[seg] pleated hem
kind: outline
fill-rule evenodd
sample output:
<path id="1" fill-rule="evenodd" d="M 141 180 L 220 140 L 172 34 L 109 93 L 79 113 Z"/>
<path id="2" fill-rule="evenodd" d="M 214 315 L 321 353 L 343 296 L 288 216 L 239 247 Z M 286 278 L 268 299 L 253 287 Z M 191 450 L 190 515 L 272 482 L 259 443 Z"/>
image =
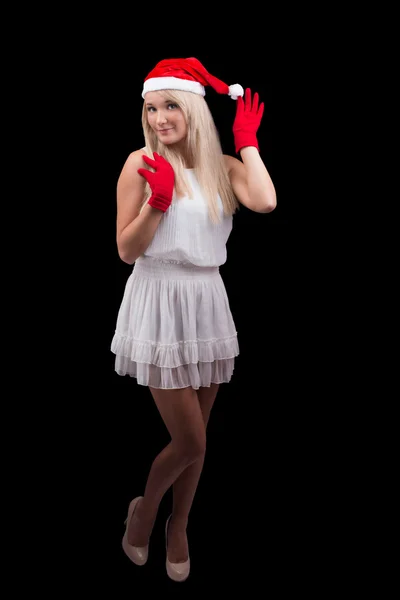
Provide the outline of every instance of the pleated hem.
<path id="1" fill-rule="evenodd" d="M 200 362 L 181 365 L 175 368 L 165 368 L 150 364 L 139 363 L 129 360 L 129 358 L 117 355 L 115 363 L 115 370 L 117 374 L 123 376 L 127 375 L 136 379 L 139 385 L 147 386 L 159 389 L 178 389 L 188 387 L 192 387 L 197 390 L 200 387 L 209 387 L 213 383 L 218 384 L 227 383 L 231 380 L 235 364 L 235 357 L 211 362 Z"/>
<path id="2" fill-rule="evenodd" d="M 132 338 L 116 332 L 113 338 L 111 346 L 112 352 L 118 356 L 128 359 L 132 362 L 143 364 L 155 365 L 156 367 L 169 369 L 176 368 L 184 365 L 202 363 L 211 363 L 233 358 L 238 355 L 239 349 L 237 337 L 236 333 L 224 339 L 201 340 L 189 341 L 181 341 L 171 344 L 161 344 L 158 342 L 144 341 L 136 340 Z"/>

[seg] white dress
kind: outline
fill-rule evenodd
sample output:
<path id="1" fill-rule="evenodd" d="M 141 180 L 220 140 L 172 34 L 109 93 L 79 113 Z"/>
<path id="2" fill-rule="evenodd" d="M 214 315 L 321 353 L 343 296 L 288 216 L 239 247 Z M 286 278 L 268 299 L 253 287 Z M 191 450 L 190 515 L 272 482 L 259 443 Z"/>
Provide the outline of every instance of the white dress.
<path id="1" fill-rule="evenodd" d="M 120 375 L 129 375 L 136 378 L 138 384 L 163 389 L 208 386 L 212 383 L 225 383 L 230 381 L 234 368 L 235 358 L 239 353 L 237 334 L 224 283 L 219 271 L 219 266 L 225 263 L 227 257 L 226 244 L 232 229 L 232 216 L 223 215 L 222 200 L 218 198 L 222 221 L 215 225 L 209 219 L 207 202 L 203 196 L 193 170 L 186 169 L 193 191 L 193 197 L 175 198 L 163 216 L 148 248 L 136 261 L 126 284 L 110 349 L 115 355 L 115 370 Z"/>

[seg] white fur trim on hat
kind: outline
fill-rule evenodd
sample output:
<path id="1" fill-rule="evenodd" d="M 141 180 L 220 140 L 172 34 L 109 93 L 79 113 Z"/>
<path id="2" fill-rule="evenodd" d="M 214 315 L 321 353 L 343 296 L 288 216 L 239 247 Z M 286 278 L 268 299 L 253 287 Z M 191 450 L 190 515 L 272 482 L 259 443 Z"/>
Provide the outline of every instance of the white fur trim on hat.
<path id="1" fill-rule="evenodd" d="M 166 89 L 187 91 L 195 93 L 200 95 L 205 96 L 205 87 L 198 82 L 172 77 L 157 77 L 146 80 L 143 87 L 142 96 L 144 99 L 146 92 L 156 91 Z"/>
<path id="2" fill-rule="evenodd" d="M 231 98 L 235 100 L 240 96 L 244 96 L 244 91 L 243 87 L 239 84 L 234 84 L 229 86 L 229 91 L 228 93 Z"/>

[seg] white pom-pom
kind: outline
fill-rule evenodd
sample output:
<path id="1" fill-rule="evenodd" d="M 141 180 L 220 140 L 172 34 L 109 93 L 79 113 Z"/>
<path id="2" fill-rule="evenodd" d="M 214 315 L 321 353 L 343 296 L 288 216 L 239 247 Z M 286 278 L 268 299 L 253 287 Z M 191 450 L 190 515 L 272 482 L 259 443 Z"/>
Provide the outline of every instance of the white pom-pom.
<path id="1" fill-rule="evenodd" d="M 244 92 L 243 87 L 239 84 L 234 84 L 229 86 L 229 93 L 228 91 L 229 97 L 230 95 L 233 100 L 236 100 L 239 96 L 243 96 Z"/>

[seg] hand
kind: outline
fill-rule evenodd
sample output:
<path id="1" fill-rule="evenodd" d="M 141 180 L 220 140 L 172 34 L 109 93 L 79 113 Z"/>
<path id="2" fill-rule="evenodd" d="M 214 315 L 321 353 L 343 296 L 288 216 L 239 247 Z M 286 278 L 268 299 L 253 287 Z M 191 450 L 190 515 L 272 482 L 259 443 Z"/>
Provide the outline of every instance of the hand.
<path id="1" fill-rule="evenodd" d="M 138 173 L 144 177 L 148 182 L 152 191 L 152 195 L 148 202 L 153 207 L 164 212 L 168 209 L 172 201 L 172 198 L 175 178 L 173 169 L 170 163 L 161 156 L 154 152 L 154 160 L 145 155 L 142 156 L 144 162 L 157 171 L 155 173 L 143 168 L 138 169 Z"/>
<path id="2" fill-rule="evenodd" d="M 251 102 L 251 91 L 248 87 L 245 92 L 245 100 L 241 97 L 238 98 L 237 103 L 237 108 L 235 120 L 233 126 L 233 130 L 236 153 L 239 153 L 240 149 L 247 146 L 255 146 L 259 151 L 259 147 L 257 139 L 256 133 L 260 125 L 264 110 L 264 103 L 261 103 L 258 107 L 259 97 L 258 93 L 254 93 L 253 104 Z"/>

